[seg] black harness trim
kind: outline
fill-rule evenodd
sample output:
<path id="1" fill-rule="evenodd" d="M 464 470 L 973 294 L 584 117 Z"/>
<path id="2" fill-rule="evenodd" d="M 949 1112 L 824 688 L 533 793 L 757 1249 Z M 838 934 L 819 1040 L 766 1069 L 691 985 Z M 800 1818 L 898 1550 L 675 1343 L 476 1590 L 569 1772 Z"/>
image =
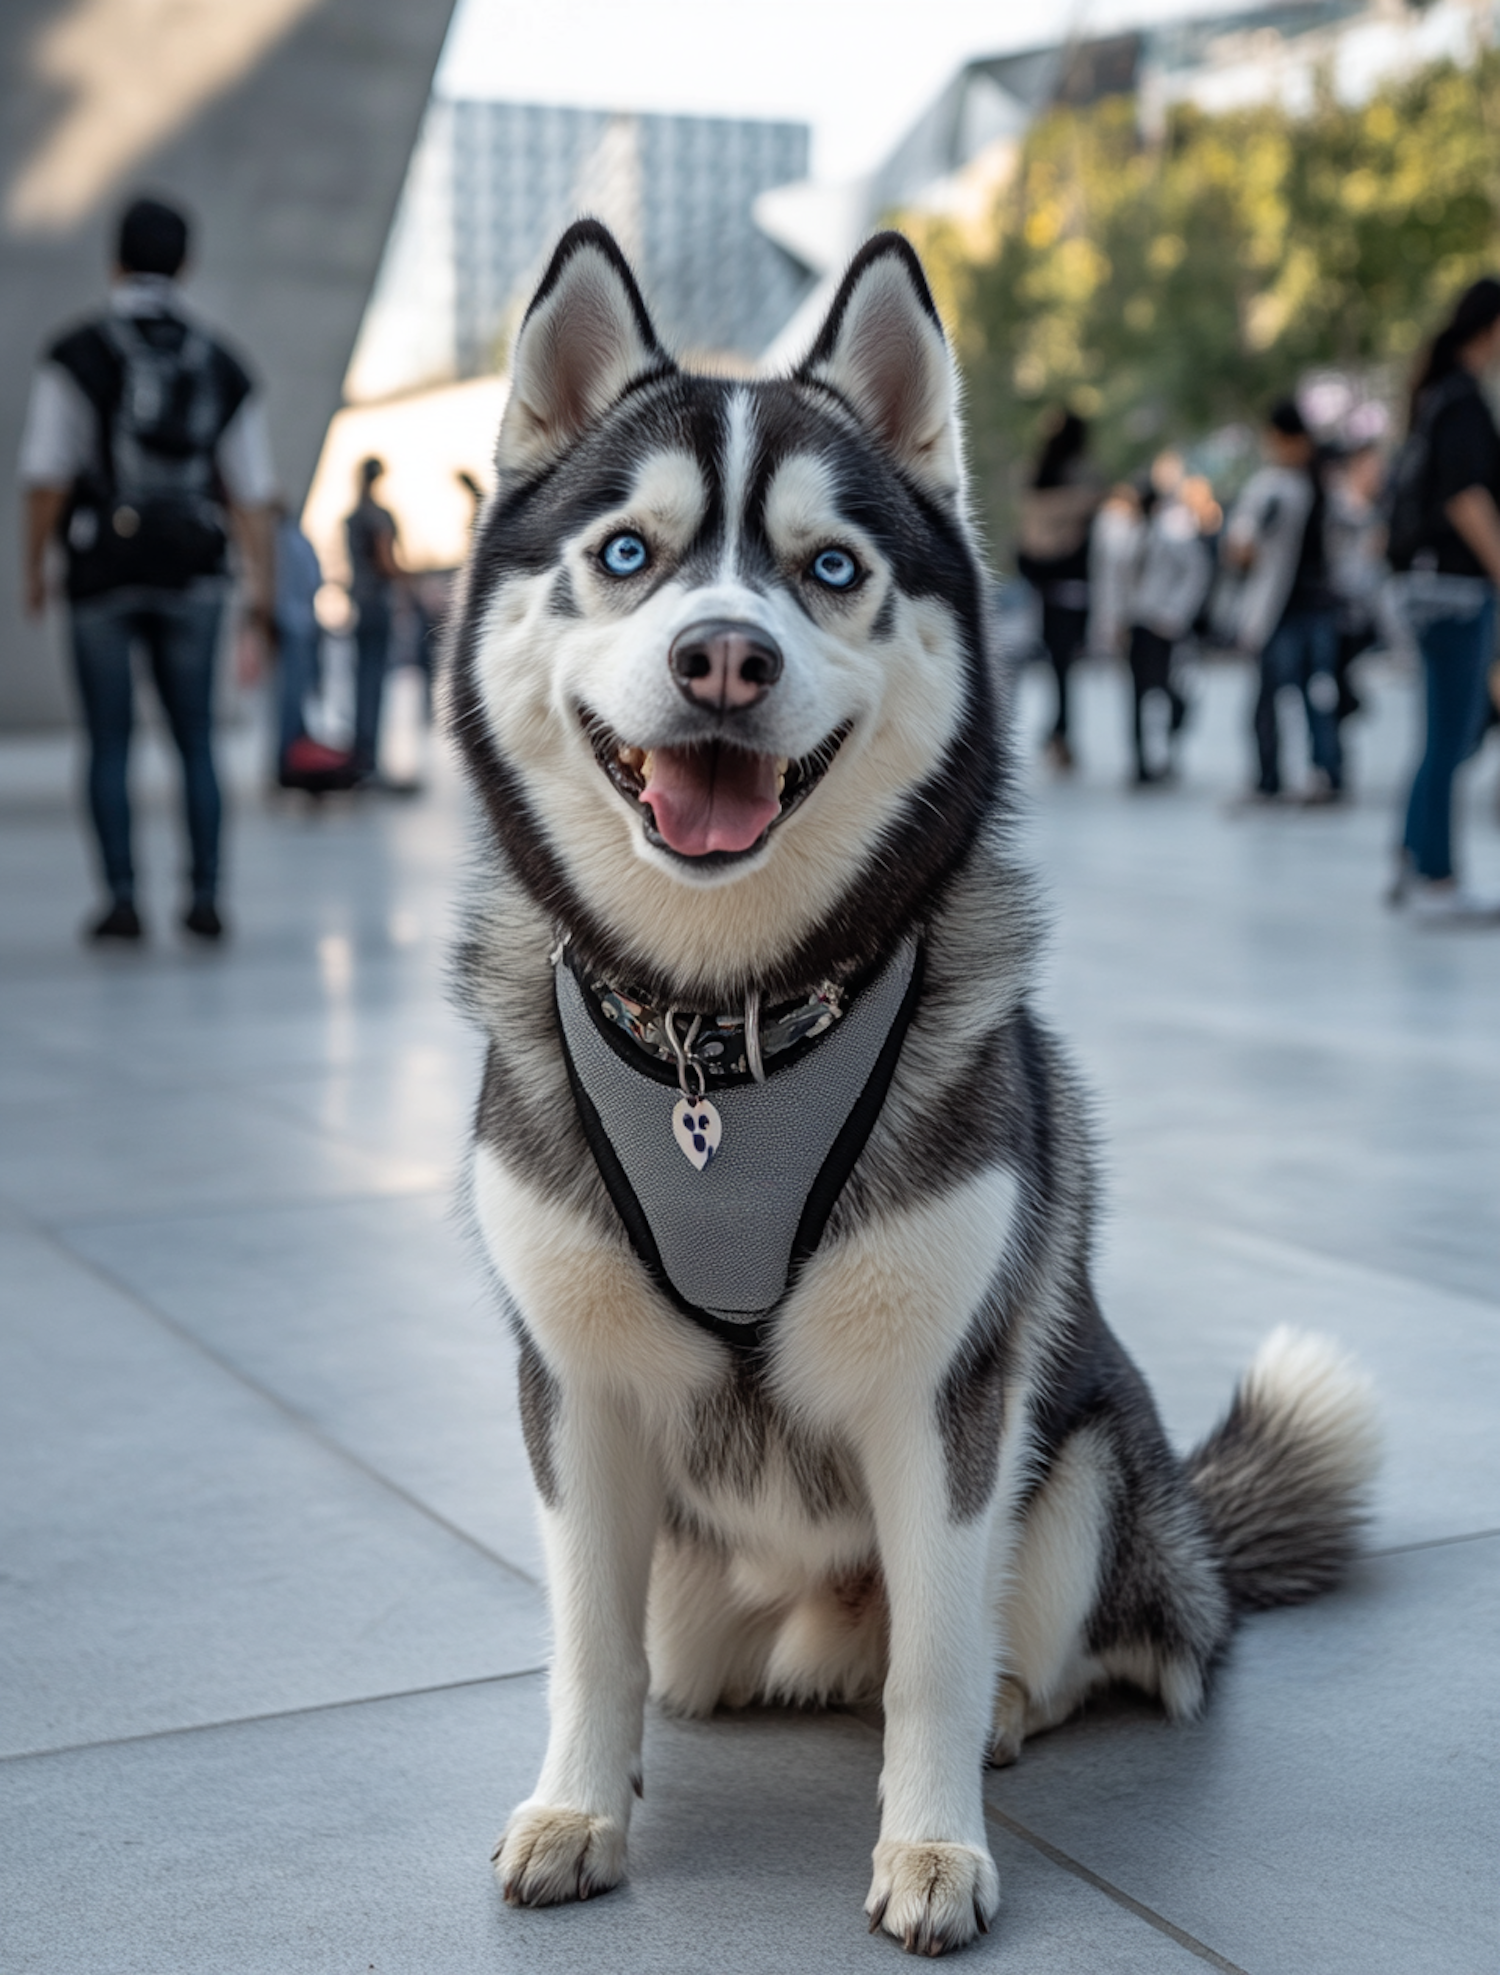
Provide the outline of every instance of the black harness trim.
<path id="1" fill-rule="evenodd" d="M 904 1041 L 919 1002 L 924 970 L 924 952 L 919 944 L 906 991 L 876 1061 L 814 1181 L 802 1210 L 794 1240 L 786 1287 L 779 1302 L 762 1316 L 747 1322 L 730 1322 L 688 1301 L 679 1293 L 667 1272 L 647 1218 L 594 1105 L 579 1077 L 559 1013 L 557 1019 L 558 1036 L 573 1098 L 586 1139 L 606 1189 L 635 1252 L 658 1289 L 679 1313 L 734 1348 L 748 1352 L 762 1350 L 805 1264 L 819 1246 L 832 1211 L 861 1154 L 885 1102 Z M 636 1066 L 652 1079 L 656 1066 L 644 1059 Z"/>

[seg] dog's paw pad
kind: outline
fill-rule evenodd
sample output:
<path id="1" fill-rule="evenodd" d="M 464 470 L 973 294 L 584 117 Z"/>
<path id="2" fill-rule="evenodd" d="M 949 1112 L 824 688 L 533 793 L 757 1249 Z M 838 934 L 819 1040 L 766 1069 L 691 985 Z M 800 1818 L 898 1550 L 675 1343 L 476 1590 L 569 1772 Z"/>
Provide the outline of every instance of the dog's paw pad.
<path id="1" fill-rule="evenodd" d="M 908 1952 L 932 1958 L 963 1946 L 987 1929 L 999 1905 L 999 1876 L 988 1854 L 974 1847 L 944 1842 L 906 1843 L 883 1841 L 875 1848 L 873 1881 L 864 1911 L 870 1916 L 870 1932 L 882 1929 L 900 1941 Z"/>
<path id="2" fill-rule="evenodd" d="M 617 1820 L 562 1807 L 524 1804 L 513 1814 L 491 1858 L 507 1904 L 518 1906 L 540 1906 L 587 1899 L 618 1885 L 624 1874 L 626 1830 Z"/>

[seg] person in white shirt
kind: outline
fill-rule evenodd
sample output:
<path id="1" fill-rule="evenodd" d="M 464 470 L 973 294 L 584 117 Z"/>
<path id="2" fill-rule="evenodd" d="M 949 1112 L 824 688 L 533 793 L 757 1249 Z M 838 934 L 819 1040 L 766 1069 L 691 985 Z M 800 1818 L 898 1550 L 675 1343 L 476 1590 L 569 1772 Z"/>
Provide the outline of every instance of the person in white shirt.
<path id="1" fill-rule="evenodd" d="M 1329 579 L 1326 534 L 1327 503 L 1321 456 L 1295 401 L 1287 397 L 1270 409 L 1263 436 L 1267 462 L 1246 484 L 1232 510 L 1220 546 L 1226 566 L 1246 573 L 1239 597 L 1235 643 L 1258 660 L 1260 683 L 1253 721 L 1259 772 L 1252 800 L 1279 801 L 1282 789 L 1277 699 L 1282 688 L 1296 686 L 1305 705 L 1314 778 L 1302 801 L 1317 804 L 1338 802 L 1343 794 L 1343 759 L 1337 720 L 1338 599 Z"/>
<path id="2" fill-rule="evenodd" d="M 89 930 L 95 940 L 140 940 L 127 777 L 133 710 L 132 652 L 143 648 L 181 760 L 191 868 L 184 927 L 197 938 L 218 939 L 224 929 L 217 909 L 221 800 L 212 751 L 213 680 L 228 585 L 231 530 L 242 553 L 252 631 L 263 639 L 271 628 L 274 586 L 271 506 L 276 490 L 262 402 L 241 362 L 189 314 L 177 284 L 188 252 L 188 225 L 182 214 L 159 202 L 140 198 L 122 216 L 108 311 L 56 337 L 37 369 L 21 448 L 27 605 L 34 615 L 46 607 L 60 549 L 74 668 L 89 735 L 88 801 L 110 906 Z"/>
<path id="3" fill-rule="evenodd" d="M 1187 706 L 1171 675 L 1175 648 L 1188 634 L 1208 594 L 1213 572 L 1212 555 L 1201 537 L 1197 514 L 1181 494 L 1185 474 L 1176 454 L 1162 454 L 1153 465 L 1151 487 L 1152 504 L 1140 534 L 1138 556 L 1128 594 L 1129 660 L 1133 689 L 1133 738 L 1138 786 L 1162 782 L 1172 774 L 1171 748 L 1186 716 Z M 1168 702 L 1168 754 L 1166 762 L 1157 766 L 1148 761 L 1143 716 L 1148 696 L 1160 692 Z"/>

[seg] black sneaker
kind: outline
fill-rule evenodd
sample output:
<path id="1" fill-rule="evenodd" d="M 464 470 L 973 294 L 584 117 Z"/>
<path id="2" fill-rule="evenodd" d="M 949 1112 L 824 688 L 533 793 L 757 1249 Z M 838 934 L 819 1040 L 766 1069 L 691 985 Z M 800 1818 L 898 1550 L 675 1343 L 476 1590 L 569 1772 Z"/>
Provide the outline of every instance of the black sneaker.
<path id="1" fill-rule="evenodd" d="M 224 926 L 212 901 L 194 903 L 183 917 L 182 924 L 186 931 L 204 940 L 215 941 L 223 936 Z"/>
<path id="2" fill-rule="evenodd" d="M 127 901 L 116 901 L 101 918 L 87 929 L 87 938 L 94 942 L 113 940 L 140 941 L 143 937 L 143 927 L 134 904 Z"/>

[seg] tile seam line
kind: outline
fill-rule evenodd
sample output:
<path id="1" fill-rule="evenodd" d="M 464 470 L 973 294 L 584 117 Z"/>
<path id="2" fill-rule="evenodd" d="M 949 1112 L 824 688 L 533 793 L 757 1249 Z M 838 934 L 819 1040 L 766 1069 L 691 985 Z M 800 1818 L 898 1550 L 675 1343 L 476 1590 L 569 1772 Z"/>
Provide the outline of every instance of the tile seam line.
<path id="1" fill-rule="evenodd" d="M 544 1664 L 500 1673 L 418 1687 L 350 1697 L 250 1715 L 141 1731 L 135 1734 L 0 1754 L 0 1766 L 154 1742 L 232 1728 L 246 1727 L 401 1700 L 455 1692 L 540 1676 L 548 1670 Z"/>
<path id="2" fill-rule="evenodd" d="M 1490 1540 L 1500 1537 L 1500 1528 L 1488 1528 L 1475 1531 L 1367 1550 L 1361 1553 L 1366 1558 L 1383 1558 L 1418 1553 L 1434 1549 Z"/>
<path id="3" fill-rule="evenodd" d="M 1192 1216 L 1179 1213 L 1157 1213 L 1148 1211 L 1148 1218 L 1170 1226 L 1191 1227 L 1258 1242 L 1284 1251 L 1290 1258 L 1309 1259 L 1328 1267 L 1357 1271 L 1406 1288 L 1468 1304 L 1490 1316 L 1500 1312 L 1500 1298 L 1470 1289 L 1457 1288 L 1394 1269 L 1360 1261 L 1352 1257 L 1219 1216 Z M 1123 1208 L 1117 1203 L 1106 1208 L 1106 1217 L 1119 1223 L 1136 1216 L 1136 1210 Z"/>
<path id="4" fill-rule="evenodd" d="M 275 1120 L 295 1123 L 321 1143 L 368 1157 L 385 1157 L 379 1153 L 373 1154 L 356 1139 L 316 1121 L 311 1120 L 290 1102 L 267 1094 L 263 1087 L 252 1090 L 247 1087 L 243 1093 L 261 1113 Z"/>
<path id="5" fill-rule="evenodd" d="M 1070 1856 L 1010 1815 L 985 1801 L 983 1815 L 1048 1859 L 1052 1863 L 1106 1896 L 1128 1912 L 1225 1975 L 1247 1975 L 1247 1971 Z M 883 1732 L 858 1709 L 849 1709 L 848 1716 L 877 1737 Z"/>
<path id="6" fill-rule="evenodd" d="M 210 1346 L 101 1264 L 75 1250 L 46 1224 L 31 1220 L 31 1225 L 59 1254 L 120 1295 L 160 1327 L 273 1408 L 326 1451 L 524 1585 L 535 1591 L 542 1588 L 533 1576 L 446 1517 L 326 1433 L 309 1416 Z"/>
<path id="7" fill-rule="evenodd" d="M 1017 1839 L 1029 1845 L 1053 1864 L 1101 1893 L 1126 1911 L 1224 1975 L 1247 1975 L 1245 1970 L 1040 1836 L 1008 1814 L 986 1804 L 984 1814 Z"/>
<path id="8" fill-rule="evenodd" d="M 26 1217 L 33 1226 L 59 1233 L 194 1221 L 229 1214 L 279 1213 L 298 1210 L 423 1199 L 440 1200 L 452 1193 L 452 1184 L 395 1189 L 339 1192 L 309 1199 L 306 1194 L 255 1199 L 242 1204 L 232 1200 L 176 1207 L 166 1212 L 151 1210 L 135 1213 L 88 1213 L 47 1218 L 36 1214 L 12 1196 L 6 1196 L 11 1210 Z"/>
<path id="9" fill-rule="evenodd" d="M 1353 1055 L 1389 1057 L 1391 1039 L 1366 1033 L 1350 1036 L 1322 1030 L 1300 1029 L 1290 1035 L 1265 1020 L 1221 1021 L 1203 1015 L 1201 1003 L 1170 1003 L 1170 1014 L 1155 1002 L 1142 1004 L 1136 1015 L 1127 1011 L 1121 1019 L 1134 1025 L 1142 1020 L 1192 1024 L 1202 1034 L 1218 1040 L 1268 1040 L 1288 1047 Z M 1402 1059 L 1425 1067 L 1462 1068 L 1468 1064 L 1464 1042 L 1443 1043 L 1403 1036 L 1394 1039 Z M 1484 1074 L 1500 1072 L 1500 1058 L 1485 1051 Z"/>

